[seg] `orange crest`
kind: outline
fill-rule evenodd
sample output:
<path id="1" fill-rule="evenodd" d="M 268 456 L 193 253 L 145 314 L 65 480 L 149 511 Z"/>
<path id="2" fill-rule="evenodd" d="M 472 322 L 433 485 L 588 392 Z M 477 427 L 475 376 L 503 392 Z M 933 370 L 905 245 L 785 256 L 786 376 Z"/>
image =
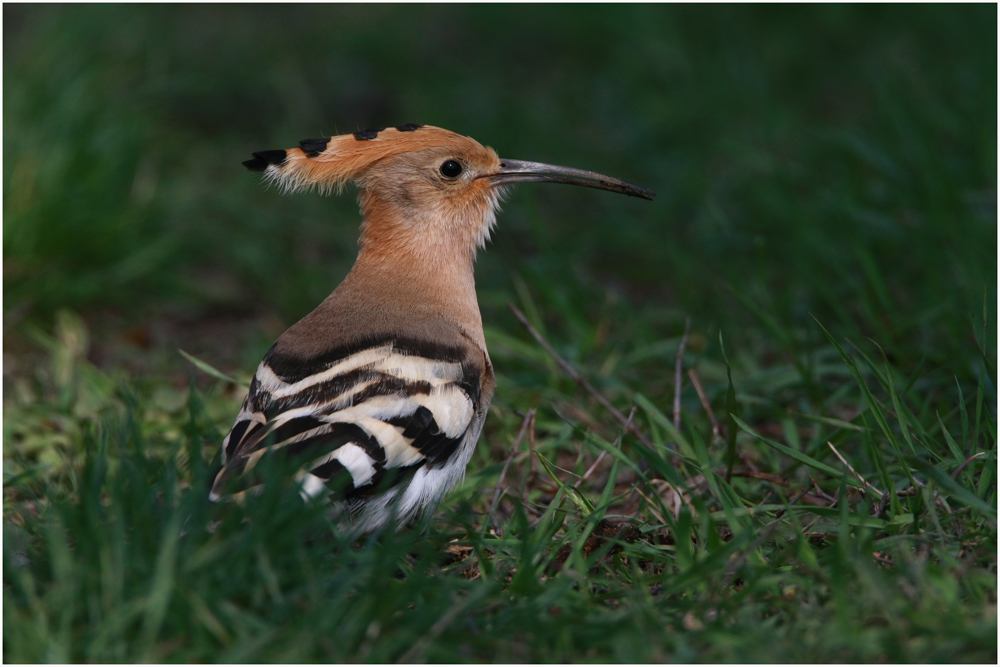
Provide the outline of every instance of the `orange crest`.
<path id="1" fill-rule="evenodd" d="M 242 163 L 249 169 L 263 172 L 267 180 L 277 184 L 286 192 L 306 190 L 316 187 L 323 194 L 341 190 L 347 181 L 359 179 L 374 164 L 389 157 L 418 150 L 448 146 L 460 148 L 475 140 L 441 128 L 415 124 L 407 124 L 392 128 L 370 129 L 351 134 L 303 140 L 297 148 L 260 151 L 253 154 L 255 159 Z"/>

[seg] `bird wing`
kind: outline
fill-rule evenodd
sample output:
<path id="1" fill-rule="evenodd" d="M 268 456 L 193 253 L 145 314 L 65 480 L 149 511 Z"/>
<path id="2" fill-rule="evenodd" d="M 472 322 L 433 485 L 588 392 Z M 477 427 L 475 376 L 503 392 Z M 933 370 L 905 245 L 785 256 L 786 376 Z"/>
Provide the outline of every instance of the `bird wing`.
<path id="1" fill-rule="evenodd" d="M 331 492 L 335 500 L 357 501 L 413 475 L 420 468 L 446 467 L 460 449 L 474 446 L 485 415 L 480 403 L 482 363 L 463 349 L 391 338 L 387 340 L 363 342 L 309 359 L 289 357 L 271 349 L 258 368 L 241 411 L 223 444 L 223 467 L 215 479 L 210 497 L 215 501 L 229 491 L 236 495 L 262 486 L 262 461 L 279 461 L 292 467 L 305 495 L 313 497 Z"/>

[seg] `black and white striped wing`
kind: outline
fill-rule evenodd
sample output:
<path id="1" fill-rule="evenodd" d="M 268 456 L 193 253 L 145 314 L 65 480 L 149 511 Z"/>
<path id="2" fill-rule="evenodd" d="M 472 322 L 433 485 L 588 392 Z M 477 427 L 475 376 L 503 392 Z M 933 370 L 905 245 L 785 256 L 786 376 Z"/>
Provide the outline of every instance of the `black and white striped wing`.
<path id="1" fill-rule="evenodd" d="M 218 499 L 227 493 L 240 494 L 259 486 L 261 467 L 279 453 L 283 461 L 301 462 L 295 473 L 305 496 L 332 495 L 334 500 L 344 500 L 356 515 L 379 492 L 381 509 L 402 491 L 400 514 L 411 514 L 438 498 L 460 479 L 480 433 L 486 407 L 479 405 L 482 367 L 470 362 L 462 350 L 409 345 L 396 340 L 376 346 L 326 354 L 323 359 L 306 361 L 283 358 L 272 348 L 259 367 L 237 420 L 223 444 L 223 468 L 214 481 L 211 498 Z"/>

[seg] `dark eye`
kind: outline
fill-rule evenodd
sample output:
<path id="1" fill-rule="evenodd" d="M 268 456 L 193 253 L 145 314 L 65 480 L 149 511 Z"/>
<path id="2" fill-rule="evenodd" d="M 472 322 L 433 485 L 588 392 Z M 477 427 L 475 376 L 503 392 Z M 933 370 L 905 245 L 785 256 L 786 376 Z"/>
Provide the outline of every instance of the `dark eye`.
<path id="1" fill-rule="evenodd" d="M 440 171 L 443 176 L 450 179 L 457 178 L 462 173 L 463 169 L 462 165 L 458 162 L 454 160 L 447 160 L 440 166 Z"/>

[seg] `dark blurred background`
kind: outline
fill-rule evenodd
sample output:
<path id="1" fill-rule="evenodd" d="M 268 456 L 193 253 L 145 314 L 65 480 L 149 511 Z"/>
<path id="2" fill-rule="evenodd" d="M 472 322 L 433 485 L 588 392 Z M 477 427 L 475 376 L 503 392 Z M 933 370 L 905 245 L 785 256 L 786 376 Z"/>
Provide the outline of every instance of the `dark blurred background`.
<path id="1" fill-rule="evenodd" d="M 359 221 L 354 197 L 281 196 L 239 165 L 254 150 L 295 146 L 300 139 L 410 122 L 438 125 L 473 137 L 505 156 L 597 170 L 656 190 L 655 203 L 562 186 L 520 185 L 508 200 L 492 245 L 480 257 L 477 274 L 485 321 L 492 328 L 522 335 L 503 303 L 534 304 L 558 341 L 599 348 L 609 336 L 626 346 L 678 336 L 688 315 L 708 342 L 722 329 L 737 348 L 785 330 L 818 339 L 809 312 L 842 335 L 871 336 L 887 349 L 946 363 L 958 349 L 973 351 L 971 317 L 996 300 L 997 47 L 995 5 L 679 6 L 4 5 L 4 325 L 12 331 L 25 321 L 45 325 L 62 308 L 80 313 L 94 331 L 96 362 L 144 361 L 181 346 L 217 362 L 250 369 L 277 334 L 321 301 L 353 263 Z M 611 333 L 587 327 L 606 320 Z"/>

